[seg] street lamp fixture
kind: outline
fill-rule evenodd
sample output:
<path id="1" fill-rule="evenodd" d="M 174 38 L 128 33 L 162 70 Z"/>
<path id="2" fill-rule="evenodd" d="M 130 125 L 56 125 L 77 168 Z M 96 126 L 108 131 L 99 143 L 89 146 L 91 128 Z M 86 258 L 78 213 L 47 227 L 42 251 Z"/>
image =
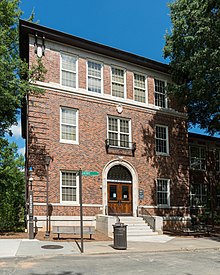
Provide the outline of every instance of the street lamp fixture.
<path id="1" fill-rule="evenodd" d="M 51 159 L 52 158 L 48 155 L 46 155 L 45 158 L 45 162 L 46 176 L 47 180 L 46 178 L 46 228 L 45 237 L 48 238 L 50 234 L 49 229 L 49 196 L 48 192 L 49 188 L 49 167 Z"/>

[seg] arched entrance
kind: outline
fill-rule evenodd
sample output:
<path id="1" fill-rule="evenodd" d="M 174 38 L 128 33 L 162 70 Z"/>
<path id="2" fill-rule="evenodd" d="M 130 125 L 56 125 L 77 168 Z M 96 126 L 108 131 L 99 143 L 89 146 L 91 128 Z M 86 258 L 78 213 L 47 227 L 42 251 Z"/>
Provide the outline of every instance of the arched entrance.
<path id="1" fill-rule="evenodd" d="M 132 200 L 132 176 L 130 172 L 125 166 L 121 165 L 114 165 L 109 171 L 107 175 L 107 187 L 108 209 L 108 215 L 121 215 L 121 216 L 125 215 L 129 216 L 132 215 L 132 210 L 133 212 L 132 205 L 133 205 Z"/>

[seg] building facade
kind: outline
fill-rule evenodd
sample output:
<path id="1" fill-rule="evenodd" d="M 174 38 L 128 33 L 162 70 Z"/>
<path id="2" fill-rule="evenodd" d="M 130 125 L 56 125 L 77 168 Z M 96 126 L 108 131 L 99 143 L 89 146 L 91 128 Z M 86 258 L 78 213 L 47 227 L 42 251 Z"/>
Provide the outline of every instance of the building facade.
<path id="1" fill-rule="evenodd" d="M 189 171 L 187 117 L 183 111 L 175 109 L 175 102 L 171 102 L 166 95 L 166 85 L 170 80 L 169 67 L 161 63 L 113 48 L 89 41 L 35 24 L 20 20 L 20 43 L 21 57 L 27 60 L 30 67 L 40 58 L 47 70 L 44 81 L 38 81 L 32 84 L 45 90 L 42 94 L 29 94 L 24 103 L 22 119 L 23 136 L 26 140 L 26 173 L 27 177 L 26 194 L 27 202 L 30 189 L 33 191 L 34 215 L 40 221 L 45 219 L 47 202 L 50 207 L 49 213 L 51 221 L 62 220 L 67 221 L 79 216 L 79 170 L 99 172 L 98 176 L 82 176 L 83 212 L 85 217 L 90 218 L 100 214 L 105 215 L 119 215 L 137 216 L 138 210 L 142 207 L 155 216 L 164 216 L 183 217 L 188 215 L 189 205 Z M 46 164 L 46 156 L 50 157 L 50 162 Z M 39 227 L 45 227 L 41 222 Z"/>
<path id="2" fill-rule="evenodd" d="M 220 222 L 217 221 L 220 211 L 220 138 L 206 136 L 192 133 L 189 133 L 189 146 L 190 168 L 190 200 L 191 214 L 198 215 L 205 214 L 203 219 L 208 219 L 208 222 Z"/>

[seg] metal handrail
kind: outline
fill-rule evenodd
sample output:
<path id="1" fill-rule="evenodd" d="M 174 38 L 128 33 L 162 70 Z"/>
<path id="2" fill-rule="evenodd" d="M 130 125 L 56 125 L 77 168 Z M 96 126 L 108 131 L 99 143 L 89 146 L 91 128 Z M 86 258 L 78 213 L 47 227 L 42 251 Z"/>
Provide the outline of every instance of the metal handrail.
<path id="1" fill-rule="evenodd" d="M 138 207 L 138 211 L 137 212 L 139 213 L 137 213 L 139 217 L 141 217 L 145 220 L 146 220 L 149 225 L 151 229 L 155 231 L 155 227 L 156 221 L 155 217 L 152 216 L 146 208 L 142 207 Z M 141 212 L 140 214 L 139 210 L 140 208 Z"/>
<path id="2" fill-rule="evenodd" d="M 126 149 L 131 149 L 132 151 L 136 150 L 136 143 L 134 142 L 123 141 L 111 139 L 106 139 L 105 142 L 107 148 L 111 147 L 115 148 Z"/>

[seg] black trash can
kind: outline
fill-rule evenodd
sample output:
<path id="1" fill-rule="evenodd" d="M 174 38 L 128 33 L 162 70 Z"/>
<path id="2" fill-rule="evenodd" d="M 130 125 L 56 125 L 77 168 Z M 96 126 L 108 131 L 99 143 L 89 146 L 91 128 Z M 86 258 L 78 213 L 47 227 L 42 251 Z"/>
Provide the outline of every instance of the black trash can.
<path id="1" fill-rule="evenodd" d="M 113 225 L 114 231 L 114 246 L 112 246 L 116 249 L 124 250 L 127 249 L 127 225 L 124 225 L 124 223 L 116 223 Z"/>

